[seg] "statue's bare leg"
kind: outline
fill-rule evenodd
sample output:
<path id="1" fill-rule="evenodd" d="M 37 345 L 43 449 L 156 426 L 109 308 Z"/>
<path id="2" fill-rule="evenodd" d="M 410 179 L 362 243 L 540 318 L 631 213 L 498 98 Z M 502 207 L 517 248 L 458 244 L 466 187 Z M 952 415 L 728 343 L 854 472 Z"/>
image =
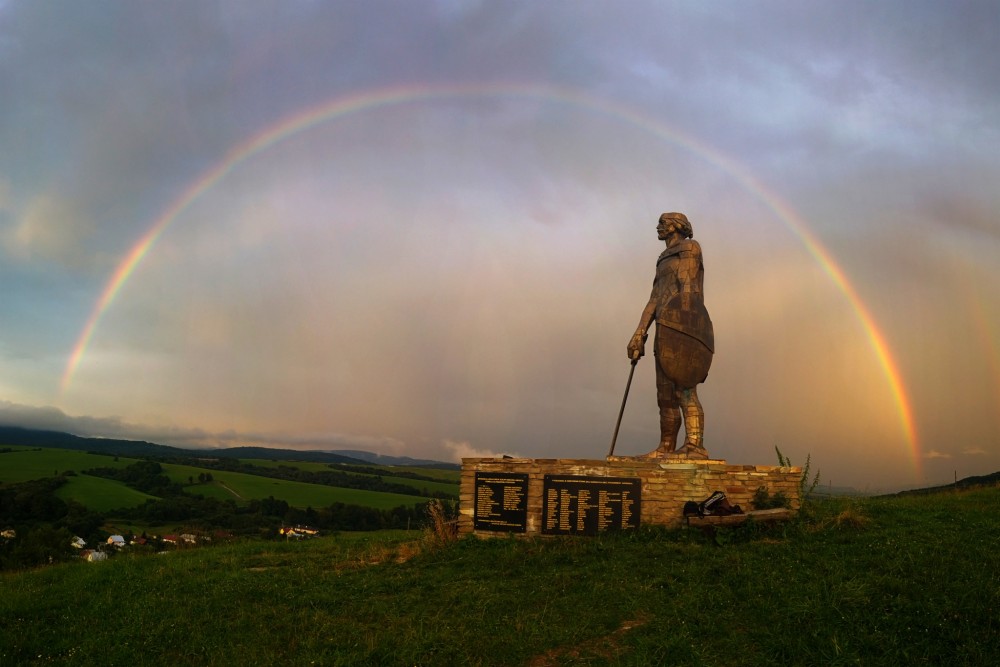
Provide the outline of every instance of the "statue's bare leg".
<path id="1" fill-rule="evenodd" d="M 678 394 L 673 384 L 662 370 L 658 362 L 656 370 L 657 388 L 657 399 L 660 416 L 660 441 L 657 448 L 644 456 L 653 458 L 663 456 L 676 450 L 678 436 L 682 420 L 680 405 L 678 401 Z"/>
<path id="2" fill-rule="evenodd" d="M 703 446 L 704 422 L 704 412 L 697 394 L 696 387 L 678 392 L 678 401 L 684 416 L 685 437 L 684 452 L 692 457 L 707 458 L 707 452 Z"/>

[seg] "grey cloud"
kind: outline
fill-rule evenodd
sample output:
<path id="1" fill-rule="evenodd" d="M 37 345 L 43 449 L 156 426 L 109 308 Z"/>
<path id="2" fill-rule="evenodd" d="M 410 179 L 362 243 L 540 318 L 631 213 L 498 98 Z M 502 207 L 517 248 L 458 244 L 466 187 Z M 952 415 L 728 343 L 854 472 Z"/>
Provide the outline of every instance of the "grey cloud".
<path id="1" fill-rule="evenodd" d="M 951 193 L 926 193 L 919 205 L 919 210 L 925 214 L 924 219 L 943 232 L 951 234 L 958 233 L 964 234 L 980 241 L 991 242 L 1000 242 L 1000 220 L 995 207 L 988 207 L 982 202 L 977 202 L 966 193 L 953 192 Z"/>
<path id="2" fill-rule="evenodd" d="M 87 414 L 123 414 L 135 422 L 195 424 L 202 428 L 155 429 L 47 412 L 32 420 L 171 442 L 300 442 L 305 446 L 373 446 L 580 455 L 605 448 L 624 378 L 624 341 L 646 294 L 655 250 L 644 230 L 664 206 L 691 213 L 706 248 L 720 350 L 707 393 L 711 437 L 733 458 L 770 456 L 773 437 L 813 444 L 834 460 L 835 442 L 860 455 L 864 443 L 899 441 L 883 377 L 846 298 L 791 232 L 721 164 L 621 119 L 563 103 L 504 99 L 454 100 L 386 107 L 318 126 L 233 169 L 180 218 L 135 271 L 98 328 L 73 388 L 55 404 Z M 968 323 L 961 302 L 937 297 L 975 283 L 986 301 L 995 279 L 997 140 L 996 8 L 992 3 L 692 3 L 374 2 L 7 3 L 0 6 L 0 155 L 0 234 L 4 243 L 0 377 L 8 398 L 30 404 L 51 393 L 69 350 L 114 268 L 164 209 L 236 146 L 283 118 L 329 100 L 400 85 L 515 82 L 564 87 L 621 104 L 729 156 L 801 218 L 855 286 L 900 359 L 929 451 L 961 430 L 974 445 L 993 436 L 989 380 L 972 355 L 930 363 L 920 348 L 948 343 L 941 323 Z M 636 385 L 634 419 L 623 430 L 622 450 L 645 450 L 656 429 L 651 376 Z M 964 374 L 973 378 L 961 420 L 933 394 Z"/>
<path id="3" fill-rule="evenodd" d="M 265 446 L 274 448 L 313 449 L 354 449 L 383 454 L 397 454 L 403 452 L 407 443 L 393 437 L 334 433 L 299 433 L 293 434 L 225 431 L 211 432 L 202 429 L 154 426 L 128 423 L 117 417 L 72 416 L 53 406 L 40 407 L 0 401 L 0 424 L 40 430 L 53 430 L 85 437 L 118 438 L 147 441 L 186 448 L 232 447 L 239 446 Z"/>
<path id="4" fill-rule="evenodd" d="M 762 168 L 782 154 L 786 157 L 777 176 L 795 176 L 804 163 L 822 173 L 824 164 L 851 154 L 887 148 L 905 154 L 925 146 L 946 147 L 991 127 L 997 110 L 995 59 L 998 51 L 990 27 L 1000 23 L 996 7 L 990 3 L 966 3 L 958 7 L 929 3 L 843 3 L 821 6 L 786 3 L 687 11 L 661 3 L 652 16 L 638 12 L 603 17 L 614 30 L 596 31 L 595 51 L 605 58 L 603 73 L 611 89 L 665 112 L 684 126 L 723 149 L 736 150 Z M 640 63 L 631 73 L 621 63 Z"/>
<path id="5" fill-rule="evenodd" d="M 107 418 L 81 417 L 70 416 L 58 408 L 51 406 L 42 407 L 19 404 L 0 399 L 0 422 L 6 425 L 43 430 L 57 430 L 85 436 L 103 436 L 112 437 L 122 435 L 124 426 L 120 418 L 114 417 Z"/>

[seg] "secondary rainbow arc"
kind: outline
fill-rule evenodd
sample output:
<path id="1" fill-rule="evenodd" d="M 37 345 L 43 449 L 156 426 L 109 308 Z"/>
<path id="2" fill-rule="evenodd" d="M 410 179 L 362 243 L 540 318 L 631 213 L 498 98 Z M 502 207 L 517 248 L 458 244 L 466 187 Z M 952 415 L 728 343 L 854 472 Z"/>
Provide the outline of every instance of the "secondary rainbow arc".
<path id="1" fill-rule="evenodd" d="M 490 84 L 486 85 L 407 85 L 365 92 L 335 99 L 285 117 L 228 151 L 219 162 L 206 170 L 170 204 L 128 252 L 110 277 L 88 318 L 70 355 L 60 382 L 60 392 L 68 390 L 101 320 L 130 276 L 176 218 L 241 163 L 271 146 L 303 130 L 360 112 L 387 106 L 431 100 L 470 97 L 518 98 L 572 105 L 628 122 L 662 139 L 691 151 L 730 174 L 750 193 L 772 210 L 785 227 L 795 235 L 847 299 L 859 319 L 889 386 L 917 479 L 921 477 L 921 458 L 912 410 L 899 368 L 875 319 L 842 269 L 790 205 L 757 180 L 740 164 L 709 145 L 679 133 L 660 121 L 617 103 L 565 88 L 516 84 Z"/>

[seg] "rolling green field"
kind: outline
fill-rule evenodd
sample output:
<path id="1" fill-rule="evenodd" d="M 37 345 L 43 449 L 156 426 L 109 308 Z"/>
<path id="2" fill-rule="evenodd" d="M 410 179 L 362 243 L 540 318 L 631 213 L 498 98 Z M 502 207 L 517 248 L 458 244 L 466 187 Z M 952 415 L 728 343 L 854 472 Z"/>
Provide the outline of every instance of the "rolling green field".
<path id="1" fill-rule="evenodd" d="M 436 478 L 443 482 L 449 482 L 455 484 L 459 483 L 461 472 L 457 470 L 428 468 L 415 466 L 385 466 L 387 475 L 391 475 L 394 471 L 415 473 L 424 476 Z"/>
<path id="2" fill-rule="evenodd" d="M 289 467 L 308 472 L 320 472 L 330 470 L 329 464 L 317 462 L 272 460 L 266 459 L 239 459 L 240 462 L 267 468 Z"/>
<path id="3" fill-rule="evenodd" d="M 209 484 L 195 484 L 184 488 L 189 493 L 203 495 L 220 499 L 233 499 L 246 501 L 271 497 L 284 500 L 294 507 L 325 507 L 337 502 L 383 509 L 426 502 L 426 498 L 406 495 L 336 487 L 275 479 L 242 473 L 212 470 L 190 466 L 171 464 L 162 464 L 165 474 L 173 481 L 187 485 L 190 478 L 197 479 L 199 473 L 211 472 L 214 482 Z"/>
<path id="4" fill-rule="evenodd" d="M 268 478 L 244 473 L 213 470 L 194 466 L 163 463 L 164 473 L 173 481 L 182 485 L 188 493 L 223 500 L 242 502 L 271 497 L 284 500 L 294 507 L 325 507 L 338 503 L 384 509 L 426 502 L 427 498 L 417 495 L 420 490 L 457 493 L 456 484 L 392 477 L 388 468 L 383 480 L 411 486 L 414 490 L 414 495 L 345 488 Z M 14 483 L 49 477 L 69 471 L 77 472 L 98 467 L 124 468 L 138 460 L 93 454 L 73 450 L 13 448 L 17 451 L 0 454 L 0 483 Z M 72 499 L 98 511 L 139 505 L 153 497 L 134 490 L 116 481 L 77 474 L 67 478 L 67 482 L 56 494 L 63 499 Z M 329 471 L 328 465 L 315 463 L 247 460 L 255 464 L 276 467 L 283 464 L 309 471 Z M 197 484 L 198 475 L 211 472 L 214 482 Z"/>
<path id="5" fill-rule="evenodd" d="M 411 486 L 427 493 L 440 492 L 457 496 L 458 490 L 458 483 L 434 482 L 414 479 L 403 477 L 396 477 L 388 475 L 381 475 L 381 479 L 386 482 L 407 485 Z"/>
<path id="6" fill-rule="evenodd" d="M 111 510 L 138 506 L 155 497 L 138 491 L 127 486 L 121 482 L 83 474 L 69 477 L 66 484 L 61 487 L 56 491 L 55 495 L 64 500 L 73 500 L 95 511 L 104 512 Z"/>
<path id="7" fill-rule="evenodd" d="M 68 450 L 48 449 L 11 448 L 17 451 L 0 454 L 0 483 L 16 483 L 49 477 L 68 471 L 76 472 L 97 467 L 125 468 L 136 460 Z M 67 481 L 55 494 L 63 500 L 73 500 L 97 511 L 102 511 L 139 505 L 154 497 L 135 490 L 119 482 L 86 475 L 79 474 L 66 477 Z"/>
<path id="8" fill-rule="evenodd" d="M 60 473 L 72 470 L 77 472 L 88 469 L 102 467 L 124 468 L 137 461 L 136 459 L 120 458 L 71 450 L 47 449 L 11 448 L 17 451 L 0 454 L 0 483 L 15 483 L 55 476 Z"/>
<path id="9" fill-rule="evenodd" d="M 379 476 L 386 482 L 408 485 L 429 493 L 438 492 L 456 494 L 460 476 L 460 472 L 456 471 L 400 466 L 383 466 L 372 464 L 368 468 L 378 468 L 384 470 Z M 276 468 L 284 466 L 310 472 L 325 472 L 331 470 L 330 464 L 310 462 L 288 461 L 277 461 L 257 459 L 241 459 L 241 461 L 254 465 L 263 467 Z M 403 477 L 394 476 L 394 472 L 408 472 L 439 479 L 440 481 L 434 482 Z M 371 476 L 371 473 L 358 472 L 357 475 Z"/>
<path id="10" fill-rule="evenodd" d="M 103 564 L 78 562 L 0 575 L 0 664 L 284 665 L 289 664 L 356 665 L 994 665 L 1000 650 L 1000 556 L 996 536 L 1000 488 L 924 496 L 815 501 L 796 522 L 772 529 L 752 525 L 721 531 L 712 540 L 699 531 L 649 529 L 600 536 L 545 539 L 464 539 L 448 544 L 414 543 L 406 533 L 334 536 L 300 543 L 248 542 L 154 556 L 121 555 Z"/>

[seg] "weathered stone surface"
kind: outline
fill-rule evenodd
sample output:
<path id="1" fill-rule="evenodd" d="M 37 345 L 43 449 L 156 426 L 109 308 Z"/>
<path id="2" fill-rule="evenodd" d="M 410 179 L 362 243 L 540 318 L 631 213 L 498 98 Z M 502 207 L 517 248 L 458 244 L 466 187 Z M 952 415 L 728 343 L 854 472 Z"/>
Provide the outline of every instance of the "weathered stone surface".
<path id="1" fill-rule="evenodd" d="M 638 477 L 641 481 L 640 525 L 680 526 L 684 520 L 682 511 L 685 501 L 702 501 L 716 490 L 724 491 L 732 504 L 739 505 L 746 511 L 752 510 L 751 499 L 758 488 L 765 486 L 771 495 L 781 490 L 790 501 L 794 512 L 800 504 L 799 491 L 803 470 L 799 467 L 729 465 L 720 460 L 679 463 L 611 456 L 608 460 L 499 458 L 463 458 L 460 492 L 459 532 L 463 534 L 474 533 L 483 536 L 511 534 L 488 531 L 474 531 L 475 472 L 528 474 L 526 536 L 542 535 L 543 480 L 545 475 L 572 475 L 596 477 Z"/>

